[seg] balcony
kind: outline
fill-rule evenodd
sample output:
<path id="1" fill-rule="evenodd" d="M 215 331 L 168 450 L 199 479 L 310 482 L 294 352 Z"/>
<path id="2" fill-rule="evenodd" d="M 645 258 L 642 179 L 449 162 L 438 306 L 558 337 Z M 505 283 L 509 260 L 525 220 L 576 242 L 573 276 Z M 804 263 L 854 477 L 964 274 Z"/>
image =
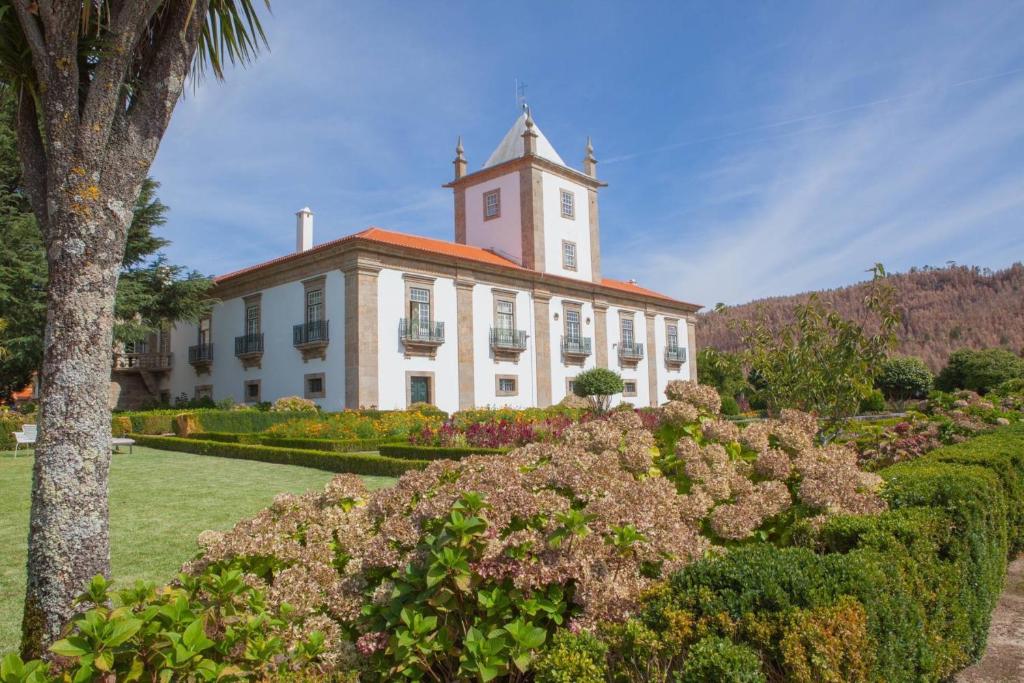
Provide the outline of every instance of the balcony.
<path id="1" fill-rule="evenodd" d="M 686 348 L 674 347 L 669 347 L 665 349 L 665 363 L 671 367 L 677 368 L 686 362 Z"/>
<path id="2" fill-rule="evenodd" d="M 169 371 L 173 364 L 173 354 L 167 353 L 155 353 L 144 352 L 140 353 L 114 353 L 112 360 L 112 368 L 116 371 L 141 371 L 156 372 Z"/>
<path id="3" fill-rule="evenodd" d="M 235 337 L 235 354 L 242 362 L 244 368 L 248 368 L 252 366 L 260 367 L 262 357 L 264 348 L 264 337 L 263 333 L 257 333 Z"/>
<path id="4" fill-rule="evenodd" d="M 293 346 L 303 354 L 304 363 L 313 358 L 325 359 L 327 346 L 329 341 L 329 320 L 311 321 L 293 326 Z"/>
<path id="5" fill-rule="evenodd" d="M 416 355 L 425 355 L 432 358 L 436 356 L 436 349 L 445 342 L 444 322 L 440 322 L 409 319 L 400 319 L 399 336 L 405 348 L 405 356 Z"/>
<path id="6" fill-rule="evenodd" d="M 213 346 L 209 343 L 190 346 L 188 350 L 188 356 L 189 362 L 194 368 L 198 374 L 208 373 L 213 359 Z"/>
<path id="7" fill-rule="evenodd" d="M 635 366 L 644 356 L 644 345 L 641 343 L 620 343 L 618 346 L 618 356 L 621 365 L 630 365 Z"/>
<path id="8" fill-rule="evenodd" d="M 521 353 L 526 349 L 528 336 L 525 331 L 508 328 L 492 328 L 490 330 L 490 346 L 496 359 L 518 360 Z"/>
<path id="9" fill-rule="evenodd" d="M 582 365 L 586 358 L 590 356 L 592 352 L 592 348 L 591 337 L 562 336 L 562 353 L 564 358 L 567 363 L 579 364 Z"/>

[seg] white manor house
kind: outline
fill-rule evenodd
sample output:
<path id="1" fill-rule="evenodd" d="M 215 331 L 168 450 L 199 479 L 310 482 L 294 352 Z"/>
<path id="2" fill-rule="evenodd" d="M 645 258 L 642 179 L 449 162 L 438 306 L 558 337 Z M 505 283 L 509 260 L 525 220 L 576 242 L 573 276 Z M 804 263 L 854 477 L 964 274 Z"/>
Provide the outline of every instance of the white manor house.
<path id="1" fill-rule="evenodd" d="M 429 402 L 447 411 L 485 406 L 542 407 L 561 401 L 572 389 L 573 378 L 583 370 L 601 366 L 621 373 L 626 387 L 621 399 L 639 405 L 658 405 L 670 379 L 695 379 L 695 306 L 629 283 L 602 277 L 598 193 L 605 184 L 596 178 L 596 161 L 588 139 L 582 171 L 568 167 L 526 112 L 521 115 L 480 170 L 469 173 L 461 142 L 457 145 L 453 180 L 455 239 L 451 242 L 373 228 L 313 247 L 313 213 L 307 208 L 297 212 L 296 252 L 217 278 L 213 294 L 219 300 L 209 317 L 197 324 L 180 324 L 114 360 L 115 399 L 123 408 L 146 399 L 185 395 L 252 403 L 296 395 L 313 399 L 326 410 L 365 407 L 399 410 L 417 402 Z"/>

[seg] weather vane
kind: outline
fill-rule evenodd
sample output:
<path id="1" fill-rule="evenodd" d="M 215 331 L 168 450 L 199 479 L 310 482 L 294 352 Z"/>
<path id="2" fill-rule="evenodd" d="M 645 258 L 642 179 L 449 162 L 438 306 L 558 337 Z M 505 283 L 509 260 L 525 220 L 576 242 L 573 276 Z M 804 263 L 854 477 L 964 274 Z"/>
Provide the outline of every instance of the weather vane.
<path id="1" fill-rule="evenodd" d="M 523 111 L 528 111 L 528 106 L 526 97 L 527 83 L 521 83 L 518 78 L 514 79 L 515 85 L 515 99 L 517 108 Z"/>

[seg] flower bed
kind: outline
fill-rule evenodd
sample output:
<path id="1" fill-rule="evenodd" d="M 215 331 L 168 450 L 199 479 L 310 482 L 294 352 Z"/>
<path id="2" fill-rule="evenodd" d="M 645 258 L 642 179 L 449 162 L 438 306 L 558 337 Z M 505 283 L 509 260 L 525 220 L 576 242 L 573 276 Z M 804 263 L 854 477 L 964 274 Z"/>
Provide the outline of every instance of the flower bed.
<path id="1" fill-rule="evenodd" d="M 418 432 L 428 427 L 438 427 L 444 422 L 446 415 L 435 409 L 415 409 L 404 411 L 345 411 L 289 420 L 269 427 L 266 431 L 267 435 L 282 438 L 348 440 L 353 439 L 371 439 L 396 441 L 407 439 L 410 434 Z M 209 430 L 214 431 L 236 431 L 232 430 Z"/>

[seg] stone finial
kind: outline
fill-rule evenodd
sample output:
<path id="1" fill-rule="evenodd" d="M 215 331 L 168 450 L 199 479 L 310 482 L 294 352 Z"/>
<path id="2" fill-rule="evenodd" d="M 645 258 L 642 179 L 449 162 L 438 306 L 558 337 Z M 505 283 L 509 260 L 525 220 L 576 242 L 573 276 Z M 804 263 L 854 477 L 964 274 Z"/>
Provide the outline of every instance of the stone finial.
<path id="1" fill-rule="evenodd" d="M 467 167 L 467 162 L 464 155 L 464 151 L 462 143 L 461 136 L 459 136 L 457 141 L 456 152 L 456 156 L 453 162 L 455 169 L 455 180 L 459 179 L 466 175 Z"/>
<path id="2" fill-rule="evenodd" d="M 536 142 L 538 135 L 534 130 L 534 124 L 531 112 L 528 107 L 524 107 L 526 117 L 525 122 L 525 130 L 522 135 L 524 142 L 524 156 L 535 155 L 537 151 Z"/>
<path id="3" fill-rule="evenodd" d="M 585 155 L 583 163 L 583 169 L 585 174 L 592 177 L 596 177 L 596 168 L 597 160 L 594 154 L 594 150 L 591 139 L 588 135 L 585 151 Z"/>

